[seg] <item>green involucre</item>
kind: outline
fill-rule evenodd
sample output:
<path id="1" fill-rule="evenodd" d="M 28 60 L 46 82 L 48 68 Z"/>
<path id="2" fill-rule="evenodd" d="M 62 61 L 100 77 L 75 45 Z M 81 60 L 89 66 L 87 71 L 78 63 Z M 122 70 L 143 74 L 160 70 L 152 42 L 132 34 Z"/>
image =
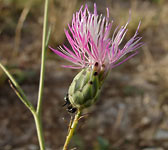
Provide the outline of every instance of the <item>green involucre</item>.
<path id="1" fill-rule="evenodd" d="M 68 91 L 69 95 L 69 100 L 73 107 L 75 107 L 81 109 L 91 106 L 98 98 L 100 92 L 101 86 L 103 81 L 100 80 L 100 75 L 96 72 L 89 69 L 84 69 L 76 75 L 71 84 Z"/>

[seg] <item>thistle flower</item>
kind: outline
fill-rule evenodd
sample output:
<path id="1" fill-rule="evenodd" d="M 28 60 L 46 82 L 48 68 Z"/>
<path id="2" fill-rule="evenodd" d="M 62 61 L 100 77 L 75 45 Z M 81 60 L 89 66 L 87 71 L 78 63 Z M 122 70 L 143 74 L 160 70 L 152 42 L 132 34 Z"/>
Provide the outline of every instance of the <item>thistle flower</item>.
<path id="1" fill-rule="evenodd" d="M 142 37 L 138 37 L 138 30 L 140 26 L 140 22 L 135 33 L 131 39 L 121 48 L 120 47 L 122 41 L 126 34 L 128 30 L 127 28 L 129 21 L 123 26 L 122 25 L 120 29 L 116 28 L 114 32 L 112 37 L 109 36 L 112 26 L 113 21 L 109 22 L 109 11 L 107 8 L 107 17 L 97 14 L 96 4 L 94 4 L 94 13 L 90 13 L 86 4 L 85 7 L 81 6 L 80 10 L 74 14 L 73 13 L 72 24 L 68 25 L 69 31 L 65 30 L 66 36 L 72 48 L 72 51 L 64 45 L 59 47 L 59 50 L 50 47 L 51 50 L 61 57 L 69 61 L 75 65 L 67 65 L 62 67 L 77 69 L 83 69 L 74 79 L 69 89 L 69 100 L 73 107 L 80 108 L 84 108 L 89 106 L 96 101 L 105 78 L 110 70 L 111 69 L 121 64 L 129 59 L 138 53 L 137 49 L 144 44 L 140 41 Z M 133 52 L 123 60 L 119 62 L 120 59 L 129 52 Z"/>

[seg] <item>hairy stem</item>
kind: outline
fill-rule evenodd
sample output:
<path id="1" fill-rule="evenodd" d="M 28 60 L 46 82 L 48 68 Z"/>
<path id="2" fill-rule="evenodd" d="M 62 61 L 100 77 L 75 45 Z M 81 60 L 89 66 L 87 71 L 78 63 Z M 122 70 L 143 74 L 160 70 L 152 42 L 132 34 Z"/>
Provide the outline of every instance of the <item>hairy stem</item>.
<path id="1" fill-rule="evenodd" d="M 81 115 L 81 110 L 78 110 L 78 112 L 76 114 L 72 124 L 70 127 L 70 129 L 68 134 L 66 138 L 65 144 L 64 145 L 63 150 L 67 150 L 68 146 L 70 142 L 70 140 L 71 140 L 77 126 L 79 119 Z"/>

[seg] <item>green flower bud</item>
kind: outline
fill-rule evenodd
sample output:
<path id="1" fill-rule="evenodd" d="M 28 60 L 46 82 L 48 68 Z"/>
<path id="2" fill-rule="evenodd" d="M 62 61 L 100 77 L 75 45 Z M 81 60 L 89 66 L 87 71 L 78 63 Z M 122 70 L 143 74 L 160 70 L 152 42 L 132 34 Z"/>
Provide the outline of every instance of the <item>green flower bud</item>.
<path id="1" fill-rule="evenodd" d="M 81 109 L 91 106 L 94 102 L 95 103 L 99 96 L 101 87 L 102 85 L 103 80 L 102 79 L 102 73 L 98 73 L 97 70 L 98 69 L 93 69 L 93 71 L 92 72 L 90 68 L 86 68 L 88 69 L 84 69 L 76 75 L 71 84 L 69 88 L 68 95 L 69 93 L 69 100 L 73 107 Z"/>

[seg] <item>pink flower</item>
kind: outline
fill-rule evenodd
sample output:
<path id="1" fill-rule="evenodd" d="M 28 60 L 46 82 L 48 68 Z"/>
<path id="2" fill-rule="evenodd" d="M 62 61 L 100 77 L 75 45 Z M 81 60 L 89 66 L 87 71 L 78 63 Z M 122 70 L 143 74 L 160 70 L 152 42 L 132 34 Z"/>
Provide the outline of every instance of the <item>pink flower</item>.
<path id="1" fill-rule="evenodd" d="M 138 53 L 137 49 L 144 44 L 140 41 L 142 37 L 138 37 L 138 30 L 140 26 L 140 22 L 135 33 L 131 39 L 120 49 L 120 45 L 128 30 L 127 27 L 129 20 L 126 25 L 121 27 L 120 29 L 116 28 L 111 39 L 109 36 L 112 26 L 112 22 L 109 21 L 109 11 L 107 8 L 107 17 L 103 17 L 102 15 L 98 15 L 97 12 L 96 4 L 94 4 L 94 13 L 90 13 L 86 4 L 85 7 L 81 6 L 80 10 L 73 15 L 72 24 L 68 26 L 70 31 L 66 30 L 65 31 L 66 36 L 73 50 L 71 50 L 64 45 L 59 47 L 59 50 L 51 48 L 56 54 L 65 59 L 73 63 L 73 66 L 64 66 L 64 67 L 77 69 L 84 68 L 94 68 L 95 64 L 100 68 L 104 68 L 106 71 L 112 68 L 121 64 L 129 59 Z M 133 52 L 129 56 L 120 62 L 118 61 L 129 52 Z"/>

